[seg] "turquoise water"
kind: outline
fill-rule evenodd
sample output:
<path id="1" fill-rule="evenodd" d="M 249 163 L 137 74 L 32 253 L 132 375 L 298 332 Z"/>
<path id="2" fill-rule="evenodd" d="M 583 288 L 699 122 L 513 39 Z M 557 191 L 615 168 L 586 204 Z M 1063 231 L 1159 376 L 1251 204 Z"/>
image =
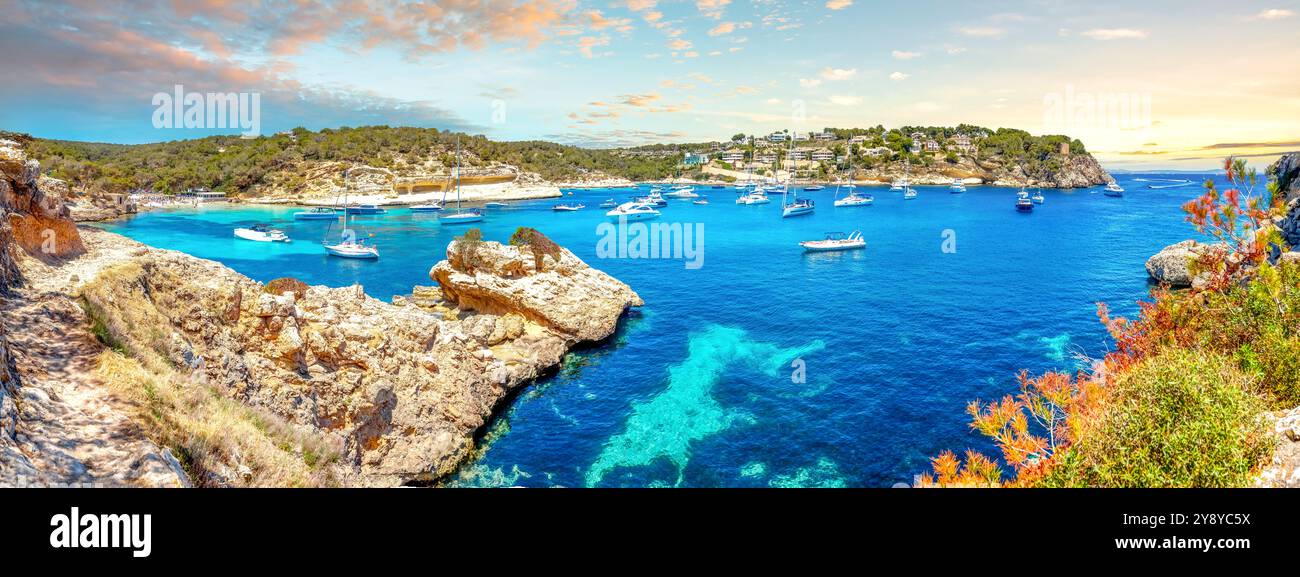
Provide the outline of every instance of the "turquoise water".
<path id="1" fill-rule="evenodd" d="M 812 216 L 781 220 L 779 201 L 764 206 L 737 206 L 732 190 L 701 189 L 713 202 L 705 207 L 673 199 L 661 221 L 704 226 L 704 259 L 697 270 L 681 259 L 598 258 L 598 226 L 606 220 L 596 205 L 606 198 L 626 199 L 632 189 L 573 190 L 589 208 L 575 213 L 553 213 L 550 200 L 515 203 L 508 209 L 492 209 L 481 228 L 488 239 L 505 241 L 518 225 L 534 226 L 588 262 L 630 284 L 647 304 L 627 320 L 611 342 L 572 353 L 559 373 L 525 390 L 483 438 L 489 449 L 451 482 L 462 485 L 587 486 L 892 486 L 928 469 L 928 458 L 944 449 L 989 448 L 969 427 L 964 408 L 972 398 L 991 399 L 1015 390 L 1018 370 L 1075 369 L 1080 354 L 1098 358 L 1108 349 L 1106 335 L 1096 319 L 1096 302 L 1106 302 L 1122 314 L 1132 314 L 1149 289 L 1142 263 L 1163 246 L 1192 236 L 1178 206 L 1200 191 L 1198 185 L 1152 190 L 1143 180 L 1157 175 L 1119 175 L 1126 197 L 1106 198 L 1098 189 L 1044 192 L 1047 201 L 1027 216 L 1013 210 L 1014 190 L 979 186 L 954 196 L 944 187 L 918 187 L 920 198 L 909 201 L 883 189 L 872 189 L 876 206 L 835 209 L 833 188 L 808 194 L 819 207 Z M 444 256 L 445 244 L 466 229 L 398 209 L 388 215 L 357 218 L 357 229 L 373 236 L 384 256 L 377 263 L 326 258 L 319 244 L 329 223 L 291 221 L 292 208 L 239 207 L 150 213 L 104 226 L 155 246 L 218 260 L 259 281 L 292 275 L 309 283 L 339 286 L 359 283 L 381 300 L 408 292 L 412 284 L 430 284 L 428 269 Z M 862 251 L 805 255 L 796 242 L 860 228 L 869 246 Z M 234 240 L 232 227 L 266 221 L 280 225 L 296 242 L 272 245 Z"/>

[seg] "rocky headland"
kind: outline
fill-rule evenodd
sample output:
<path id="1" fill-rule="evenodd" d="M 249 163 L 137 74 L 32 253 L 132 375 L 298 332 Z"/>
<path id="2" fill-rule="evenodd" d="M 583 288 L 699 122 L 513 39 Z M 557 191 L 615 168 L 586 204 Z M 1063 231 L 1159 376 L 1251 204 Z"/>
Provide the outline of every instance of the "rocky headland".
<path id="1" fill-rule="evenodd" d="M 609 338 L 626 311 L 643 303 L 634 291 L 536 233 L 512 245 L 468 239 L 451 243 L 446 260 L 433 265 L 429 276 L 440 285 L 388 304 L 365 295 L 361 287 L 327 288 L 285 279 L 260 284 L 218 263 L 144 245 L 101 229 L 74 226 L 59 198 L 44 196 L 33 175 L 40 173 L 13 147 L 5 163 L 0 246 L 4 321 L 0 326 L 0 458 L 6 464 L 0 485 L 94 484 L 160 486 L 226 486 L 395 485 L 433 482 L 455 470 L 474 451 L 474 437 L 513 392 L 559 365 L 573 345 Z M 52 253 L 23 240 L 42 239 L 43 226 L 55 231 Z"/>

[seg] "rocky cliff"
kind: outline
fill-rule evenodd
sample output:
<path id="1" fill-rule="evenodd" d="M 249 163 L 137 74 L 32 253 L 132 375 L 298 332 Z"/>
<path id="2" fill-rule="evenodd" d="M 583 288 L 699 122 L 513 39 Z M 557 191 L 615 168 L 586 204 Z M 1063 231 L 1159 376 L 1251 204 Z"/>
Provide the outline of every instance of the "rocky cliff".
<path id="1" fill-rule="evenodd" d="M 855 171 L 855 179 L 875 180 L 882 183 L 891 182 L 907 174 L 912 184 L 931 185 L 947 185 L 954 179 L 962 179 L 968 184 L 987 184 L 1012 187 L 1081 188 L 1106 184 L 1113 179 L 1090 153 L 1054 157 L 1059 161 L 1054 167 L 1030 171 L 1023 164 L 998 157 L 977 159 L 962 155 L 953 163 L 939 158 L 927 166 L 914 164 L 909 166 L 896 162 L 870 169 Z"/>
<path id="2" fill-rule="evenodd" d="M 1282 196 L 1286 209 L 1286 216 L 1277 222 L 1278 227 L 1291 248 L 1300 247 L 1300 152 L 1293 152 L 1284 155 L 1266 169 L 1267 176 L 1275 181 L 1278 187 L 1278 194 Z"/>
<path id="3" fill-rule="evenodd" d="M 34 160 L 29 160 L 18 142 L 0 139 L 0 214 L 10 230 L 1 234 L 12 239 L 13 245 L 33 256 L 45 259 L 56 259 L 75 255 L 84 250 L 78 231 L 69 216 L 69 210 L 65 203 L 66 187 L 59 187 L 40 175 L 40 165 Z"/>
<path id="4" fill-rule="evenodd" d="M 336 452 L 337 477 L 343 484 L 390 485 L 434 480 L 454 470 L 473 450 L 473 437 L 509 393 L 559 364 L 571 346 L 611 335 L 625 310 L 642 302 L 628 286 L 590 267 L 564 248 L 537 261 L 525 249 L 482 241 L 474 246 L 478 266 L 464 259 L 464 245 L 452 244 L 446 261 L 436 264 L 432 273 L 447 298 L 391 304 L 368 297 L 359 286 L 344 288 L 309 287 L 290 281 L 261 285 L 219 264 L 179 253 L 138 247 L 138 254 L 98 275 L 80 291 L 113 338 L 138 356 L 158 355 L 177 366 L 188 367 L 222 395 L 276 416 L 324 440 Z M 227 484 L 229 475 L 216 471 L 200 484 Z"/>

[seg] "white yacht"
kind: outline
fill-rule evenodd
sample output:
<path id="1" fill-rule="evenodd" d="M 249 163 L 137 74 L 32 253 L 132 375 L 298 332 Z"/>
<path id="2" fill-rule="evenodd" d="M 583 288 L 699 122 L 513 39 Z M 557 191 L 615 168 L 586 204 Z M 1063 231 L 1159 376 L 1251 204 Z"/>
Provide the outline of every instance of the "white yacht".
<path id="1" fill-rule="evenodd" d="M 295 220 L 333 220 L 337 215 L 335 209 L 331 207 L 316 207 L 306 211 L 297 212 L 293 215 Z"/>
<path id="2" fill-rule="evenodd" d="M 1045 198 L 1043 194 L 1040 189 L 1035 191 L 1031 197 L 1031 201 L 1035 204 L 1042 204 L 1045 202 Z"/>
<path id="3" fill-rule="evenodd" d="M 890 187 L 889 191 L 903 191 L 907 189 L 910 185 L 908 178 L 904 177 L 893 182 Z"/>
<path id="4" fill-rule="evenodd" d="M 631 202 L 620 205 L 614 209 L 607 212 L 606 214 L 611 220 L 618 221 L 624 219 L 628 221 L 653 219 L 660 216 L 660 212 L 653 206 L 649 204 L 640 202 Z"/>
<path id="5" fill-rule="evenodd" d="M 442 210 L 441 204 L 434 202 L 423 204 L 413 205 L 409 207 L 410 211 L 414 213 L 424 213 L 437 212 Z"/>
<path id="6" fill-rule="evenodd" d="M 572 212 L 580 210 L 585 208 L 585 204 L 557 204 L 553 206 L 552 210 L 558 212 Z"/>
<path id="7" fill-rule="evenodd" d="M 1104 193 L 1106 196 L 1117 197 L 1121 197 L 1125 191 L 1116 181 L 1111 181 L 1106 185 Z"/>
<path id="8" fill-rule="evenodd" d="M 234 229 L 234 235 L 238 238 L 246 240 L 261 242 L 291 242 L 291 239 L 282 231 L 272 228 L 268 225 L 264 224 L 257 224 L 247 228 L 238 228 Z"/>
<path id="9" fill-rule="evenodd" d="M 866 244 L 860 232 L 855 230 L 847 236 L 843 233 L 835 232 L 827 233 L 825 239 L 814 241 L 803 241 L 799 243 L 807 252 L 821 252 L 851 250 L 856 249 L 865 248 Z"/>
<path id="10" fill-rule="evenodd" d="M 963 193 L 967 191 L 965 184 L 961 179 L 954 178 L 950 186 L 950 192 L 954 194 L 958 194 Z"/>
<path id="11" fill-rule="evenodd" d="M 904 190 L 903 197 L 906 200 L 912 200 L 918 198 L 918 192 L 914 189 L 909 186 Z"/>

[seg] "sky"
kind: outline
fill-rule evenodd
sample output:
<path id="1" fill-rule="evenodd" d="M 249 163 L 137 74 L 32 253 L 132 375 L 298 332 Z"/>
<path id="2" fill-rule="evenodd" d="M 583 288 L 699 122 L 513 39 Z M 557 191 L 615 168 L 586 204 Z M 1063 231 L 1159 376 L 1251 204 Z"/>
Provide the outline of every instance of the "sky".
<path id="1" fill-rule="evenodd" d="M 153 142 L 241 132 L 203 116 L 197 128 L 174 127 L 158 118 L 157 94 L 257 93 L 261 135 L 300 126 L 311 129 L 376 124 L 424 126 L 465 131 L 502 140 L 542 139 L 590 147 L 725 140 L 735 133 L 761 134 L 780 129 L 816 131 L 829 127 L 975 124 L 1078 137 L 1109 169 L 1213 168 L 1227 155 L 1242 155 L 1261 165 L 1300 145 L 1300 0 L 1100 2 L 1059 1 L 691 0 L 444 0 L 440 2 L 348 0 L 49 1 L 0 0 L 0 128 L 51 138 L 128 143 Z"/>

